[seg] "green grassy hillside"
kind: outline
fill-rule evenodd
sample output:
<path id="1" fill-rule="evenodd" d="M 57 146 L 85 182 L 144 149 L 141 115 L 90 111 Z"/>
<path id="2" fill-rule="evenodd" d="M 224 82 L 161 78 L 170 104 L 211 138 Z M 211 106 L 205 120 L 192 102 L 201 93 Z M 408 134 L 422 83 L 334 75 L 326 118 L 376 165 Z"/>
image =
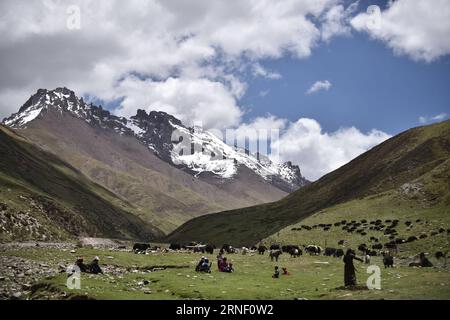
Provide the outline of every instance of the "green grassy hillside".
<path id="1" fill-rule="evenodd" d="M 30 239 L 53 240 L 79 235 L 86 235 L 116 238 L 133 238 L 144 239 L 153 238 L 162 234 L 160 230 L 144 222 L 133 214 L 134 208 L 104 188 L 92 182 L 78 171 L 54 155 L 40 149 L 10 129 L 0 126 L 0 240 L 23 240 Z"/>
<path id="2" fill-rule="evenodd" d="M 229 243 L 236 245 L 251 245 L 287 227 L 328 208 L 334 212 L 341 212 L 336 217 L 353 216 L 357 217 L 387 215 L 395 217 L 404 213 L 423 215 L 432 212 L 440 219 L 448 219 L 448 210 L 450 206 L 449 193 L 448 161 L 450 157 L 450 120 L 442 123 L 412 129 L 402 133 L 377 146 L 349 163 L 308 186 L 274 203 L 218 213 L 196 218 L 184 224 L 167 237 L 166 241 L 179 242 L 195 240 L 211 242 L 216 244 Z M 407 183 L 413 184 L 420 183 L 420 193 L 410 198 L 405 198 L 402 186 Z M 348 206 L 347 210 L 340 211 L 336 208 L 344 208 Z M 325 220 L 331 223 L 332 215 Z"/>

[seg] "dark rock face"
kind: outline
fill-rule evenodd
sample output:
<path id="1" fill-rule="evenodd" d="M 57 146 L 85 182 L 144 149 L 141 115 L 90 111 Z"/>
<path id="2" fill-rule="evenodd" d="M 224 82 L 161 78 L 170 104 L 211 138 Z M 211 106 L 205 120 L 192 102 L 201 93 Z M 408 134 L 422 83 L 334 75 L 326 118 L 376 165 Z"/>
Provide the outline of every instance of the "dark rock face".
<path id="1" fill-rule="evenodd" d="M 170 154 L 173 148 L 173 145 L 171 140 L 172 134 L 175 129 L 174 125 L 183 127 L 181 121 L 174 117 L 164 112 L 152 111 L 148 114 L 144 110 L 138 109 L 136 115 L 131 118 L 137 126 L 143 130 L 140 140 L 150 148 L 162 159 L 170 163 L 172 162 Z"/>
<path id="2" fill-rule="evenodd" d="M 273 184 L 284 191 L 285 191 L 289 193 L 294 191 L 301 187 L 303 187 L 309 184 L 310 183 L 306 178 L 302 176 L 300 169 L 298 165 L 293 165 L 291 161 L 288 161 L 283 164 L 284 167 L 293 172 L 293 179 L 289 182 L 291 183 L 286 183 L 286 181 L 277 176 L 272 176 L 272 184 Z"/>

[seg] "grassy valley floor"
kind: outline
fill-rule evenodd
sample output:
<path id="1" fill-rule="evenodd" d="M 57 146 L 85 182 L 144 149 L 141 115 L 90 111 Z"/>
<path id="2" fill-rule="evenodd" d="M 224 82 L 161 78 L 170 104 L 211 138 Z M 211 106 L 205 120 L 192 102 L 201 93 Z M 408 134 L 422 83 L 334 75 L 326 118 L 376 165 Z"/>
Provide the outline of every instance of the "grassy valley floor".
<path id="1" fill-rule="evenodd" d="M 228 254 L 237 271 L 231 274 L 219 273 L 216 268 L 215 255 L 207 255 L 213 263 L 212 274 L 195 273 L 194 268 L 201 255 L 192 253 L 156 253 L 145 255 L 139 255 L 125 250 L 107 249 L 78 248 L 74 254 L 70 245 L 61 248 L 27 247 L 18 247 L 10 246 L 2 247 L 0 254 L 2 261 L 0 286 L 5 298 L 12 298 L 5 295 L 12 280 L 36 281 L 32 283 L 26 283 L 15 289 L 17 299 L 62 299 L 81 298 L 104 299 L 290 299 L 450 299 L 450 272 L 444 261 L 431 258 L 435 268 L 414 268 L 403 265 L 400 257 L 396 261 L 396 266 L 391 269 L 384 269 L 381 258 L 375 256 L 370 263 L 381 267 L 381 290 L 370 290 L 363 288 L 369 275 L 366 271 L 367 265 L 356 261 L 358 282 L 362 288 L 358 290 L 343 290 L 343 264 L 341 258 L 304 255 L 298 258 L 292 258 L 287 254 L 281 255 L 279 262 L 271 262 L 267 253 L 263 256 L 256 254 Z M 66 287 L 67 273 L 58 273 L 58 269 L 67 266 L 75 260 L 77 256 L 83 256 L 87 262 L 97 255 L 106 274 L 100 275 L 81 274 L 81 290 L 71 290 Z M 288 268 L 291 274 L 274 280 L 271 276 L 275 265 Z M 41 269 L 50 269 L 49 273 L 41 275 L 48 277 L 39 279 L 33 276 Z M 21 263 L 15 267 L 8 268 L 8 262 L 14 264 Z M 32 271 L 23 270 L 24 266 Z"/>

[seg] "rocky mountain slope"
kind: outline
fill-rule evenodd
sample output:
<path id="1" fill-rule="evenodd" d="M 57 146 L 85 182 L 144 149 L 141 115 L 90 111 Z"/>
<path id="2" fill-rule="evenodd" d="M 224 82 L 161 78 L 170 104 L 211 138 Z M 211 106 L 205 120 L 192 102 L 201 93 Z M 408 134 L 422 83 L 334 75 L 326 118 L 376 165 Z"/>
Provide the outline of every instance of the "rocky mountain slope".
<path id="1" fill-rule="evenodd" d="M 374 216 L 395 216 L 401 212 L 413 211 L 417 207 L 422 208 L 420 212 L 427 212 L 432 209 L 443 219 L 449 219 L 450 197 L 450 177 L 448 172 L 450 155 L 450 120 L 437 124 L 411 129 L 396 136 L 377 146 L 340 168 L 309 185 L 276 202 L 242 209 L 212 214 L 196 218 L 181 226 L 168 237 L 168 241 L 179 242 L 196 240 L 217 243 L 232 243 L 236 245 L 251 245 L 268 236 L 276 233 L 281 229 L 300 222 L 304 219 L 315 214 L 322 216 L 321 221 L 332 221 L 331 217 L 327 220 L 323 212 L 335 212 L 337 207 L 341 208 L 339 218 L 346 216 L 354 218 L 358 216 L 364 217 L 369 211 Z"/>
<path id="2" fill-rule="evenodd" d="M 44 149 L 56 154 L 99 184 L 136 206 L 138 215 L 144 220 L 157 226 L 167 233 L 191 218 L 204 214 L 278 200 L 289 192 L 307 184 L 298 167 L 290 164 L 277 165 L 267 160 L 257 160 L 243 151 L 227 145 L 210 133 L 186 127 L 177 119 L 165 113 L 153 111 L 149 113 L 139 109 L 137 114 L 129 119 L 114 116 L 101 107 L 86 103 L 73 92 L 65 88 L 58 88 L 54 90 L 39 89 L 16 113 L 4 120 L 4 124 L 17 130 Z M 212 160 L 201 151 L 190 155 L 179 153 L 171 138 L 174 130 L 180 131 L 204 151 L 223 154 L 225 158 L 220 160 Z"/>
<path id="3" fill-rule="evenodd" d="M 138 218 L 134 212 L 136 208 L 119 198 L 114 194 L 99 185 L 95 184 L 76 169 L 56 156 L 37 147 L 24 137 L 5 127 L 0 125 L 0 239 L 5 241 L 30 239 L 48 241 L 66 239 L 75 236 L 86 235 L 128 239 L 153 239 L 162 235 L 161 230 Z"/>

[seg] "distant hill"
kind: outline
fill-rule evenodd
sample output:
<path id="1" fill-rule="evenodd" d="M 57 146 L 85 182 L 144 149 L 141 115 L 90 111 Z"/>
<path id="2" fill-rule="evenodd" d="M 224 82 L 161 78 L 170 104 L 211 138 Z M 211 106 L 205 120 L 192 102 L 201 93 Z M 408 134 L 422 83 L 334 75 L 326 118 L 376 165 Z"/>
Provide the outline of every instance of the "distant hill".
<path id="1" fill-rule="evenodd" d="M 217 244 L 230 243 L 237 246 L 254 244 L 267 237 L 316 213 L 321 215 L 321 220 L 327 220 L 323 213 L 326 209 L 340 205 L 340 209 L 347 208 L 349 217 L 365 216 L 363 200 L 380 198 L 378 208 L 383 211 L 378 215 L 385 215 L 386 211 L 392 216 L 396 216 L 396 210 L 400 211 L 400 204 L 392 200 L 410 190 L 419 189 L 420 198 L 402 199 L 401 212 L 406 211 L 410 201 L 412 207 L 421 206 L 423 210 L 438 208 L 437 214 L 445 217 L 449 216 L 450 198 L 449 160 L 450 156 L 450 120 L 437 124 L 411 129 L 396 136 L 375 147 L 347 164 L 305 187 L 276 202 L 235 210 L 216 213 L 192 219 L 178 228 L 165 239 L 170 242 L 199 241 L 211 242 Z M 371 214 L 376 216 L 376 202 L 372 202 Z M 341 211 L 339 217 L 344 217 L 346 213 Z"/>
<path id="2" fill-rule="evenodd" d="M 135 212 L 136 208 L 109 191 L 85 177 L 82 173 L 56 156 L 41 149 L 32 144 L 29 140 L 4 126 L 0 125 L 0 240 L 4 241 L 19 240 L 37 240 L 52 241 L 71 238 L 84 235 L 113 238 L 149 240 L 161 237 L 163 233 L 156 227 L 136 217 Z"/>

